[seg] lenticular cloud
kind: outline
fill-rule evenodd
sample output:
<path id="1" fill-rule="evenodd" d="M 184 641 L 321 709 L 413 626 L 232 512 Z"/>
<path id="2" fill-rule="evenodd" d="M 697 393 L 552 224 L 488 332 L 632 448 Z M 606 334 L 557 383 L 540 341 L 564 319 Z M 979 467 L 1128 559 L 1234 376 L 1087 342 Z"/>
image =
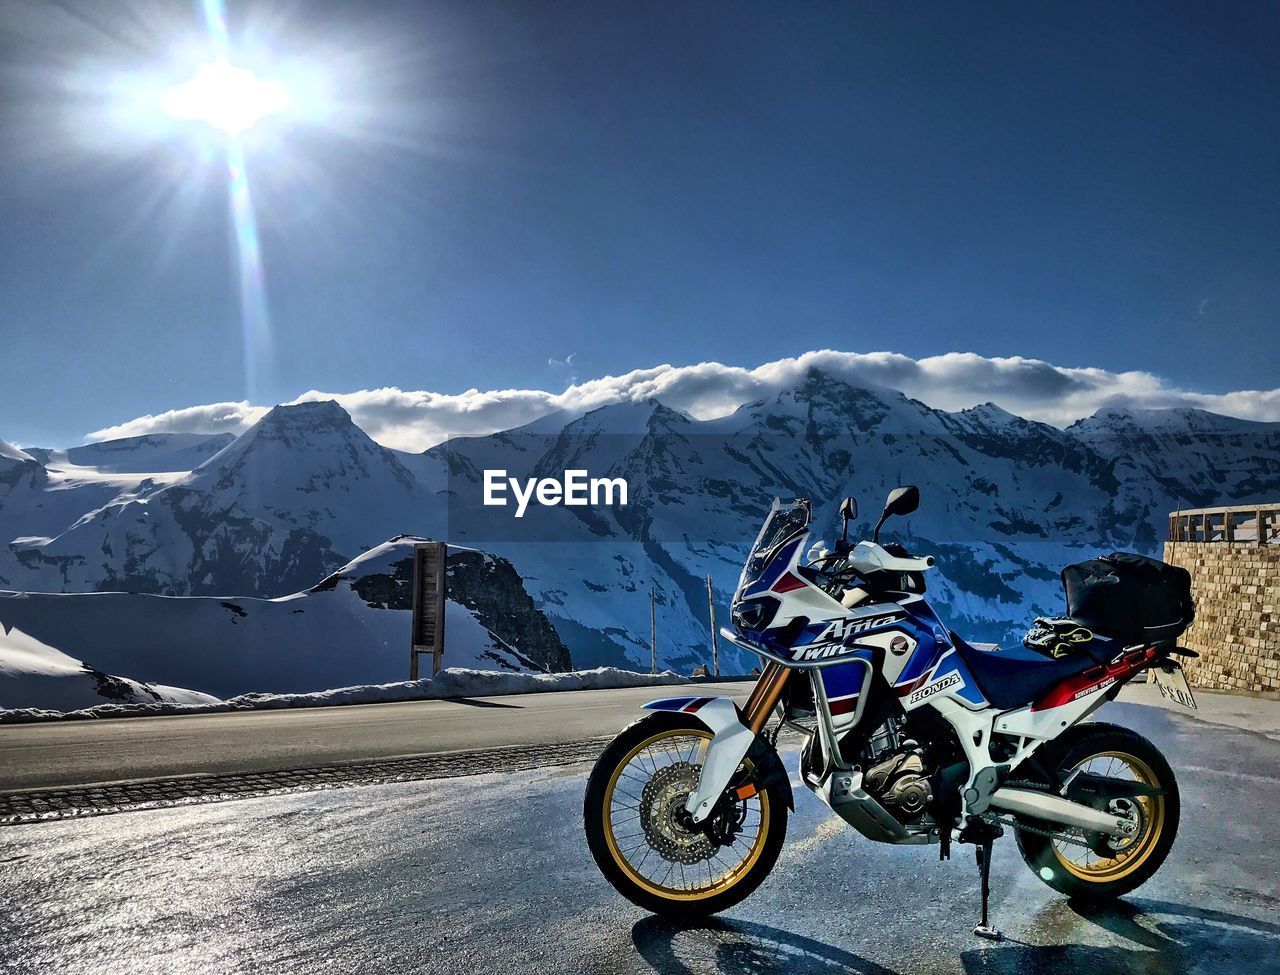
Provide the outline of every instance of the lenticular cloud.
<path id="1" fill-rule="evenodd" d="M 1022 357 L 985 357 L 972 353 L 951 353 L 919 359 L 891 352 L 857 353 L 821 350 L 748 368 L 711 361 L 687 366 L 664 365 L 578 382 L 558 393 L 535 389 L 471 390 L 455 394 L 385 388 L 344 393 L 308 391 L 293 402 L 335 399 L 370 436 L 387 446 L 416 452 L 454 435 L 482 435 L 522 425 L 554 412 L 574 415 L 612 403 L 654 399 L 703 419 L 728 414 L 739 406 L 796 384 L 813 368 L 855 384 L 894 388 L 937 409 L 958 410 L 989 401 L 1020 416 L 1062 426 L 1104 408 L 1196 408 L 1252 420 L 1280 420 L 1280 389 L 1203 393 L 1174 387 L 1153 374 L 1138 371 L 1114 372 L 1098 368 L 1069 368 Z M 242 432 L 264 415 L 268 406 L 238 401 L 170 410 L 94 431 L 89 440 L 103 440 L 161 432 Z"/>

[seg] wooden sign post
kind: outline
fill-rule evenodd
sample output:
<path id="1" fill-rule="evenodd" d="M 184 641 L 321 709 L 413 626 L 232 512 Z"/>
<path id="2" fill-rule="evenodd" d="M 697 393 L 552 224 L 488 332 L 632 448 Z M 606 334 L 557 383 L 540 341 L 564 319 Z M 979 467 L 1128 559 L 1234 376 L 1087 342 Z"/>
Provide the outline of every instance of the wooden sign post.
<path id="1" fill-rule="evenodd" d="M 714 598 L 711 575 L 707 574 L 707 586 L 709 606 L 709 618 L 713 663 L 713 672 L 716 677 L 720 677 L 720 669 L 718 653 L 718 644 L 715 617 Z"/>
<path id="2" fill-rule="evenodd" d="M 410 659 L 410 680 L 419 680 L 419 654 L 432 653 L 432 677 L 439 673 L 444 649 L 445 609 L 447 570 L 447 544 L 443 542 L 418 542 L 414 547 L 411 654 Z"/>
<path id="3" fill-rule="evenodd" d="M 655 593 L 653 588 L 651 588 L 650 596 L 651 610 L 651 674 L 657 675 L 656 662 L 656 624 Z"/>

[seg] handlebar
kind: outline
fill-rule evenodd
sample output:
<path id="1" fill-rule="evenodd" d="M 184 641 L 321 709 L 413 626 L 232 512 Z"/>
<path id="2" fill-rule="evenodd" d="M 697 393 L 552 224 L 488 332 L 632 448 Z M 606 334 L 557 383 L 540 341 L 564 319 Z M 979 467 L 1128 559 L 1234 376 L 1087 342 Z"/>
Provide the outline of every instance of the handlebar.
<path id="1" fill-rule="evenodd" d="M 856 545 L 847 560 L 849 565 L 864 576 L 880 571 L 899 572 L 922 572 L 933 567 L 935 563 L 933 556 L 916 557 L 892 554 L 875 542 L 861 541 Z"/>
<path id="2" fill-rule="evenodd" d="M 935 563 L 934 557 L 930 556 L 918 557 L 899 557 L 890 555 L 883 559 L 878 567 L 889 571 L 920 572 L 933 567 Z"/>

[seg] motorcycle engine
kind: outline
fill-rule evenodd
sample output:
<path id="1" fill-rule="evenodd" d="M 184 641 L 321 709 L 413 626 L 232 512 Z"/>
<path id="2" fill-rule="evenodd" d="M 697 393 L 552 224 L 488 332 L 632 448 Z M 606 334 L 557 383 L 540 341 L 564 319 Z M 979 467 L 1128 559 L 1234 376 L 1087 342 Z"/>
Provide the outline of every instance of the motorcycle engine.
<path id="1" fill-rule="evenodd" d="M 902 723 L 900 718 L 891 718 L 869 739 L 863 753 L 864 767 L 863 788 L 879 802 L 895 818 L 904 825 L 918 820 L 924 813 L 932 798 L 931 769 L 926 767 L 923 751 L 915 741 L 902 739 Z"/>
<path id="2" fill-rule="evenodd" d="M 889 813 L 904 824 L 916 821 L 924 812 L 933 795 L 929 773 L 925 767 L 923 757 L 918 750 L 897 754 L 869 769 L 864 775 L 863 788 L 876 798 Z"/>

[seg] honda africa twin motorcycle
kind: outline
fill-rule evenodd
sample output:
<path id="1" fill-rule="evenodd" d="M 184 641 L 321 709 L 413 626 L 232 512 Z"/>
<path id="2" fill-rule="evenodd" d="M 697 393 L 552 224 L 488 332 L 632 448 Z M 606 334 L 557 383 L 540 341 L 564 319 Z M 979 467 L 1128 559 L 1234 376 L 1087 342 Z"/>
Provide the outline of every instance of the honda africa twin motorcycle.
<path id="1" fill-rule="evenodd" d="M 1111 898 L 1132 890 L 1154 875 L 1174 843 L 1180 812 L 1178 787 L 1166 758 L 1143 736 L 1109 723 L 1081 723 L 1144 668 L 1188 706 L 1195 706 L 1174 654 L 1194 655 L 1173 642 L 1192 617 L 1189 581 L 1166 576 L 1180 571 L 1140 556 L 1115 556 L 1063 570 L 1072 617 L 1038 621 L 1026 648 L 978 649 L 948 629 L 924 598 L 924 574 L 935 562 L 877 540 L 887 518 L 916 510 L 920 492 L 909 486 L 893 491 L 871 541 L 846 542 L 854 499 L 843 503 L 844 532 L 830 553 L 818 545 L 804 557 L 811 517 L 810 502 L 775 503 L 743 568 L 724 638 L 764 659 L 764 669 L 743 707 L 726 698 L 688 696 L 659 700 L 607 746 L 590 775 L 584 802 L 585 830 L 594 860 L 615 889 L 642 908 L 664 915 L 699 916 L 721 911 L 746 898 L 766 877 L 779 857 L 794 796 L 775 744 L 783 725 L 804 734 L 799 779 L 860 834 L 878 843 L 936 845 L 945 860 L 954 842 L 974 844 L 980 874 L 981 918 L 974 934 L 999 940 L 986 915 L 991 843 L 1011 828 L 1024 861 L 1049 886 L 1072 897 Z M 1090 623 L 1126 636 L 1110 638 L 1093 633 Z"/>

